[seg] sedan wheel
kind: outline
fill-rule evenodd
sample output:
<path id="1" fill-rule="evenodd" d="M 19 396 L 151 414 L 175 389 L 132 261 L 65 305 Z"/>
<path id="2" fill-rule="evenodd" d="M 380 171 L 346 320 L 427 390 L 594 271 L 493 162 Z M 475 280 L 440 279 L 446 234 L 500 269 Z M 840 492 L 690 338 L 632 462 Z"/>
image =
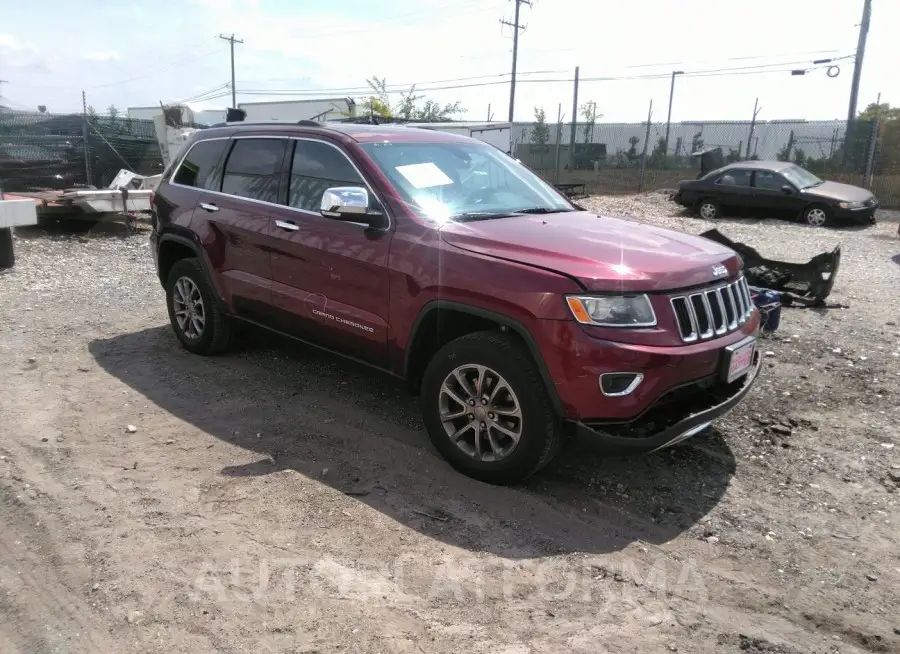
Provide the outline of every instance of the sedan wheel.
<path id="1" fill-rule="evenodd" d="M 826 224 L 828 218 L 826 210 L 821 207 L 810 207 L 805 213 L 805 221 L 812 226 L 822 226 Z"/>
<path id="2" fill-rule="evenodd" d="M 718 206 L 714 202 L 708 201 L 703 201 L 699 206 L 699 214 L 701 218 L 708 220 L 713 220 L 717 218 L 719 213 Z"/>

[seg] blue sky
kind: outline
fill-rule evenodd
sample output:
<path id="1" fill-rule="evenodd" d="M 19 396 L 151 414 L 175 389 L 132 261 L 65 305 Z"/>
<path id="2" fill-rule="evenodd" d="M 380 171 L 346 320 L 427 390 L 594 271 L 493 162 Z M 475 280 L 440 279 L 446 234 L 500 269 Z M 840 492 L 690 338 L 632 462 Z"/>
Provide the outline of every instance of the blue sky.
<path id="1" fill-rule="evenodd" d="M 512 16 L 511 0 L 412 0 L 317 2 L 278 0 L 155 0 L 90 0 L 74 11 L 71 1 L 44 0 L 17 6 L 15 20 L 0 24 L 0 91 L 5 104 L 22 109 L 44 104 L 53 112 L 80 110 L 82 89 L 99 112 L 113 104 L 120 108 L 199 98 L 198 108 L 225 107 L 231 96 L 216 98 L 230 78 L 228 44 L 216 35 L 235 32 L 245 43 L 236 45 L 237 99 L 247 101 L 299 97 L 363 95 L 366 78 L 377 74 L 395 85 L 416 82 L 441 102 L 462 101 L 471 120 L 485 120 L 489 104 L 496 119 L 505 119 L 508 108 L 511 37 L 498 21 Z M 847 56 L 854 53 L 863 0 L 681 0 L 630 0 L 626 3 L 597 0 L 536 0 L 521 12 L 528 29 L 521 35 L 516 119 L 529 120 L 538 105 L 554 120 L 561 102 L 565 116 L 571 116 L 573 70 L 578 64 L 582 78 L 653 76 L 659 78 L 584 81 L 578 101 L 595 101 L 604 121 L 645 121 L 648 101 L 654 100 L 654 120 L 665 120 L 671 70 L 695 73 L 677 78 L 672 120 L 749 119 L 756 96 L 763 108 L 759 119 L 828 119 L 845 117 L 853 60 L 842 60 L 839 75 L 831 80 L 822 69 L 794 78 L 784 69 L 806 67 L 815 58 Z M 900 25 L 900 1 L 875 0 L 860 96 L 861 107 L 877 98 L 900 105 L 900 77 L 896 73 L 900 44 L 891 28 Z M 757 67 L 723 74 L 696 74 L 739 67 Z M 532 82 L 539 79 L 560 79 L 553 83 Z"/>

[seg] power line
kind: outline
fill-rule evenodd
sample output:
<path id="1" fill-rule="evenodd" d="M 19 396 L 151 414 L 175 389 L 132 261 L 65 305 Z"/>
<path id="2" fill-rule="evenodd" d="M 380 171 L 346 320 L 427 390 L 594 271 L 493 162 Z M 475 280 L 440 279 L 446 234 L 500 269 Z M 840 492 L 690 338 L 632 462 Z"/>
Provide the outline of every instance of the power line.
<path id="1" fill-rule="evenodd" d="M 512 23 L 501 19 L 500 24 L 513 27 L 513 39 L 512 62 L 510 84 L 509 117 L 508 122 L 513 123 L 515 100 L 516 70 L 517 64 L 519 32 L 527 29 L 527 25 L 520 25 L 520 9 L 522 4 L 532 7 L 530 0 L 512 0 L 515 2 L 514 19 Z"/>
<path id="2" fill-rule="evenodd" d="M 472 76 L 453 78 L 423 82 L 394 83 L 387 85 L 388 92 L 402 92 L 407 91 L 412 87 L 416 87 L 423 85 L 487 79 L 498 77 L 504 77 L 511 74 L 507 72 L 500 73 Z M 371 91 L 371 86 L 356 86 L 354 87 L 333 87 L 324 90 L 338 92 Z M 556 69 L 554 70 L 543 70 L 518 72 L 517 75 L 556 74 L 568 72 L 568 69 Z M 248 80 L 251 81 L 278 81 L 276 80 Z"/>
<path id="3" fill-rule="evenodd" d="M 682 76 L 691 77 L 705 77 L 781 73 L 790 72 L 794 69 L 783 67 L 792 65 L 791 61 L 773 64 L 693 71 L 685 71 Z M 303 95 L 348 92 L 348 89 L 248 89 L 241 92 L 248 95 L 292 96 Z M 671 72 L 632 75 L 593 77 L 582 77 L 579 83 L 617 81 L 665 79 L 670 78 Z M 451 84 L 439 86 L 417 85 L 416 89 L 423 92 L 486 87 L 506 84 L 507 80 L 494 80 L 496 81 L 478 82 L 462 84 Z M 522 79 L 517 82 L 530 84 L 543 83 L 571 83 L 574 79 L 567 77 L 566 78 Z M 812 66 L 809 70 L 816 70 L 827 66 Z M 361 91 L 365 91 L 364 87 L 357 87 Z"/>
<path id="4" fill-rule="evenodd" d="M 232 108 L 237 108 L 236 98 L 235 71 L 234 46 L 236 43 L 244 44 L 243 40 L 237 39 L 233 33 L 229 36 L 227 36 L 220 34 L 218 38 L 228 41 L 230 45 L 231 78 Z"/>

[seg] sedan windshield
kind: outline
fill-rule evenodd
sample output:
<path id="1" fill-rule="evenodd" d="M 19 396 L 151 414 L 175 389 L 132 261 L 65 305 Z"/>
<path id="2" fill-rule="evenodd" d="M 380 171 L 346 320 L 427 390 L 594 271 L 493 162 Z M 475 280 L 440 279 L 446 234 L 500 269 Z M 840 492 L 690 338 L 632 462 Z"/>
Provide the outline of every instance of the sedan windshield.
<path id="1" fill-rule="evenodd" d="M 475 142 L 379 142 L 361 144 L 363 148 L 406 201 L 424 216 L 438 221 L 455 220 L 481 220 L 522 215 L 571 211 L 576 210 L 555 189 L 514 159 L 492 146 Z"/>
<path id="2" fill-rule="evenodd" d="M 795 165 L 791 165 L 780 172 L 788 181 L 799 189 L 809 188 L 823 183 L 823 181 L 813 174 L 806 170 Z"/>

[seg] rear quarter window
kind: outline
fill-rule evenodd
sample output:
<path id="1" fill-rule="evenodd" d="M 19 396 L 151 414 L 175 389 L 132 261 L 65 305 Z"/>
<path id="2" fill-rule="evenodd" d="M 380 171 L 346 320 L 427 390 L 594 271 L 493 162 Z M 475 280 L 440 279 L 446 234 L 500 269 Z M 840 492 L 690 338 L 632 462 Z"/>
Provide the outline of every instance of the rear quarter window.
<path id="1" fill-rule="evenodd" d="M 220 162 L 229 143 L 227 139 L 199 141 L 191 147 L 172 178 L 172 182 L 176 184 L 209 190 L 218 190 L 221 183 L 221 171 Z"/>

